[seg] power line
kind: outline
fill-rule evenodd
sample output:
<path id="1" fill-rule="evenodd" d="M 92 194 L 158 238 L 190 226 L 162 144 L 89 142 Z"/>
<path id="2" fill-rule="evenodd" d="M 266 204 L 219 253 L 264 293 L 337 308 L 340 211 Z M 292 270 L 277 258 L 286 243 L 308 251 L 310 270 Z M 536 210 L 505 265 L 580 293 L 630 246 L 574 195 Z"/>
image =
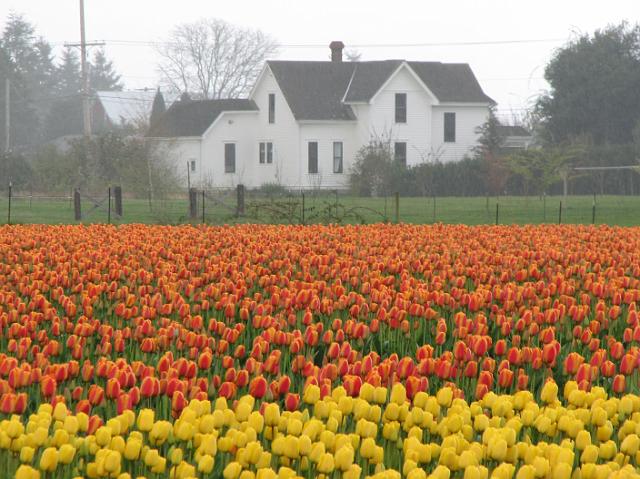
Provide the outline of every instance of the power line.
<path id="1" fill-rule="evenodd" d="M 405 43 L 365 43 L 348 45 L 349 48 L 404 48 L 427 47 L 452 46 L 488 46 L 518 44 L 541 43 L 552 43 L 566 41 L 566 38 L 542 38 L 540 39 L 517 39 L 474 41 L 429 42 Z M 107 39 L 100 42 L 118 46 L 129 46 L 152 47 L 181 44 L 177 42 L 140 40 L 111 39 Z M 281 48 L 327 48 L 327 44 L 311 43 L 284 43 L 277 46 Z M 51 42 L 51 44 L 63 44 L 66 42 Z"/>

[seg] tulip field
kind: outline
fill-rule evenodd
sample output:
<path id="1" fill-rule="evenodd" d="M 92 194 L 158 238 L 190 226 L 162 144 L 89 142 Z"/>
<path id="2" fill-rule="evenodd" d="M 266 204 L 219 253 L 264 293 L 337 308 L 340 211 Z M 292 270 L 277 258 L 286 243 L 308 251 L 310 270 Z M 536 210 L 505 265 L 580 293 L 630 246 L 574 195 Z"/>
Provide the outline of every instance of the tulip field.
<path id="1" fill-rule="evenodd" d="M 181 478 L 270 479 L 274 478 L 591 479 L 640 477 L 640 229 L 602 226 L 490 226 L 379 224 L 360 226 L 147 226 L 137 225 L 0 226 L 0 476 L 22 479 L 113 478 Z"/>

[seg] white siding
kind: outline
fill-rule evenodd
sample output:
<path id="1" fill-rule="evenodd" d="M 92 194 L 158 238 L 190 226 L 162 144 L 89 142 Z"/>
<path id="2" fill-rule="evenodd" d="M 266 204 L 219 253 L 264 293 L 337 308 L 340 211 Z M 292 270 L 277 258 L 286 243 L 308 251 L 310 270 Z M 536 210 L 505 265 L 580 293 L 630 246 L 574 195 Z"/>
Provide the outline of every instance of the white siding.
<path id="1" fill-rule="evenodd" d="M 245 184 L 249 187 L 258 187 L 266 183 L 278 183 L 284 186 L 293 187 L 299 185 L 302 172 L 301 168 L 299 142 L 299 127 L 270 69 L 267 66 L 251 97 L 259 108 L 255 129 L 250 131 L 254 153 L 247 165 L 247 170 L 254 174 L 249 175 L 250 181 Z M 273 164 L 259 164 L 258 151 L 260 141 L 272 141 L 274 145 L 274 157 Z M 268 93 L 275 93 L 275 123 L 271 124 L 268 121 Z"/>
<path id="2" fill-rule="evenodd" d="M 258 112 L 226 112 L 221 115 L 213 126 L 204 134 L 202 153 L 203 169 L 201 167 L 199 179 L 201 184 L 206 187 L 234 187 L 239 184 L 251 185 L 255 174 L 251 167 L 255 164 L 252 161 L 255 149 L 253 139 L 256 128 Z M 235 143 L 235 173 L 225 173 L 225 143 Z M 257 161 L 257 152 L 255 165 Z"/>
<path id="3" fill-rule="evenodd" d="M 354 157 L 360 145 L 356 138 L 356 123 L 344 122 L 342 123 L 331 123 L 301 124 L 300 129 L 300 143 L 302 174 L 302 181 L 299 185 L 303 188 L 348 188 L 349 174 Z M 311 140 L 318 142 L 318 174 L 308 174 L 308 144 Z M 343 141 L 343 173 L 333 173 L 333 141 Z"/>
<path id="4" fill-rule="evenodd" d="M 407 142 L 407 166 L 413 166 L 427 160 L 431 149 L 431 107 L 433 100 L 423 87 L 406 66 L 402 66 L 377 95 L 369 108 L 357 108 L 366 118 L 361 118 L 366 126 L 359 131 L 367 136 L 361 138 L 362 144 L 366 144 L 373 135 L 391 135 L 392 141 Z M 395 123 L 395 93 L 407 93 L 407 123 Z"/>
<path id="5" fill-rule="evenodd" d="M 270 69 L 266 67 L 251 97 L 259 108 L 258 112 L 229 112 L 222 114 L 201 140 L 197 138 L 183 138 L 157 142 L 166 146 L 176 163 L 178 170 L 186 178 L 187 161 L 197 159 L 196 173 L 192 177 L 192 184 L 217 187 L 233 187 L 241 183 L 250 188 L 256 188 L 266 183 L 277 183 L 289 188 L 348 188 L 349 174 L 357 151 L 375 136 L 390 135 L 392 140 L 407 142 L 407 164 L 411 166 L 436 159 L 444 162 L 461 160 L 477 143 L 476 128 L 485 122 L 488 114 L 487 106 L 454 104 L 442 106 L 428 92 L 407 66 L 403 65 L 370 103 L 351 105 L 357 118 L 357 122 L 297 122 L 294 117 Z M 456 143 L 444 143 L 444 112 L 456 112 Z M 236 144 L 236 170 L 234 174 L 224 173 L 224 145 L 228 141 Z M 407 123 L 395 124 L 395 93 L 407 93 Z M 308 174 L 308 141 L 318 141 L 318 174 Z M 343 141 L 343 174 L 333 174 L 333 141 Z M 273 142 L 273 164 L 259 163 L 259 142 Z M 268 123 L 268 96 L 272 92 L 276 97 L 275 124 Z"/>
<path id="6" fill-rule="evenodd" d="M 473 147 L 477 145 L 478 136 L 475 129 L 482 125 L 487 119 L 489 110 L 487 106 L 461 106 L 457 105 L 443 106 L 433 106 L 432 113 L 433 117 L 432 128 L 433 147 L 439 161 L 444 162 L 458 161 L 471 154 Z M 456 123 L 455 142 L 451 143 L 444 142 L 444 112 L 452 112 L 456 114 Z"/>
<path id="7" fill-rule="evenodd" d="M 198 180 L 197 175 L 201 169 L 202 165 L 201 160 L 201 140 L 198 138 L 184 138 L 166 139 L 159 139 L 153 138 L 149 140 L 155 149 L 155 153 L 170 160 L 174 166 L 175 170 L 185 187 L 187 186 L 187 168 L 190 168 L 191 159 L 196 161 L 196 174 L 189 173 L 191 178 L 192 186 L 196 185 Z"/>

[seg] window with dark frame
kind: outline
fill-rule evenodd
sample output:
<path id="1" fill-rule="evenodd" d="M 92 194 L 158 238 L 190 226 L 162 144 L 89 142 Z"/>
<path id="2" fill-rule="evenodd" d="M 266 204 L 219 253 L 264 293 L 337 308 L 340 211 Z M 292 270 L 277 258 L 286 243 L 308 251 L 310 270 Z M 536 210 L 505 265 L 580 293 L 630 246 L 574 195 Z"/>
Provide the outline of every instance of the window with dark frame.
<path id="1" fill-rule="evenodd" d="M 343 142 L 339 141 L 333 143 L 333 173 L 343 173 Z"/>
<path id="2" fill-rule="evenodd" d="M 268 122 L 272 124 L 275 123 L 275 94 L 271 92 L 268 96 Z"/>
<path id="3" fill-rule="evenodd" d="M 407 146 L 406 142 L 395 142 L 394 147 L 394 160 L 399 164 L 406 167 L 407 163 Z"/>
<path id="4" fill-rule="evenodd" d="M 262 164 L 266 163 L 269 164 L 273 163 L 273 142 L 259 142 L 259 163 Z"/>
<path id="5" fill-rule="evenodd" d="M 235 161 L 236 159 L 236 147 L 235 143 L 226 143 L 224 151 L 225 169 L 225 173 L 235 173 L 236 167 Z"/>
<path id="6" fill-rule="evenodd" d="M 456 114 L 453 112 L 444 112 L 444 142 L 450 142 L 452 143 L 456 141 Z"/>
<path id="7" fill-rule="evenodd" d="M 318 143 L 314 141 L 312 142 L 308 142 L 308 174 L 318 174 Z"/>
<path id="8" fill-rule="evenodd" d="M 196 160 L 192 159 L 191 161 L 190 159 L 190 168 L 191 172 L 195 172 L 196 170 Z"/>
<path id="9" fill-rule="evenodd" d="M 407 123 L 407 93 L 395 93 L 395 123 Z"/>
<path id="10" fill-rule="evenodd" d="M 271 142 L 267 142 L 266 147 L 267 152 L 266 153 L 266 163 L 268 164 L 272 164 L 273 162 L 273 143 Z"/>

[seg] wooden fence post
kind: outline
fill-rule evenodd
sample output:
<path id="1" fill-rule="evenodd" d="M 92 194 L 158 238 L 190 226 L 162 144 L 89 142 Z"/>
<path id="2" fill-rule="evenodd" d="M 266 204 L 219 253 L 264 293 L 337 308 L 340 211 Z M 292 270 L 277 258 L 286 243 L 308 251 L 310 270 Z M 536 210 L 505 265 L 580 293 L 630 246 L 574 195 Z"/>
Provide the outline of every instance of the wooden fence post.
<path id="1" fill-rule="evenodd" d="M 559 211 L 558 224 L 561 224 L 562 222 L 562 201 L 560 201 L 559 206 Z"/>
<path id="2" fill-rule="evenodd" d="M 108 187 L 108 205 L 107 209 L 108 215 L 108 224 L 112 223 L 111 222 L 111 187 Z"/>
<path id="3" fill-rule="evenodd" d="M 237 186 L 237 216 L 241 216 L 244 215 L 245 211 L 245 189 L 244 185 L 240 184 L 238 185 Z"/>
<path id="4" fill-rule="evenodd" d="M 74 217 L 76 221 L 80 221 L 82 217 L 81 214 L 81 198 L 80 193 L 77 188 L 76 190 L 75 188 L 73 195 L 74 211 Z"/>
<path id="5" fill-rule="evenodd" d="M 495 224 L 498 225 L 499 223 L 499 204 L 497 201 L 496 206 Z"/>
<path id="6" fill-rule="evenodd" d="M 123 215 L 122 190 L 121 186 L 116 186 L 114 190 L 115 200 L 115 213 L 120 217 L 124 216 Z"/>
<path id="7" fill-rule="evenodd" d="M 202 221 L 203 225 L 206 221 L 205 220 L 205 191 L 203 188 L 202 193 Z"/>
<path id="8" fill-rule="evenodd" d="M 191 219 L 197 218 L 198 214 L 197 209 L 197 192 L 194 188 L 190 188 L 189 191 L 189 214 Z"/>

